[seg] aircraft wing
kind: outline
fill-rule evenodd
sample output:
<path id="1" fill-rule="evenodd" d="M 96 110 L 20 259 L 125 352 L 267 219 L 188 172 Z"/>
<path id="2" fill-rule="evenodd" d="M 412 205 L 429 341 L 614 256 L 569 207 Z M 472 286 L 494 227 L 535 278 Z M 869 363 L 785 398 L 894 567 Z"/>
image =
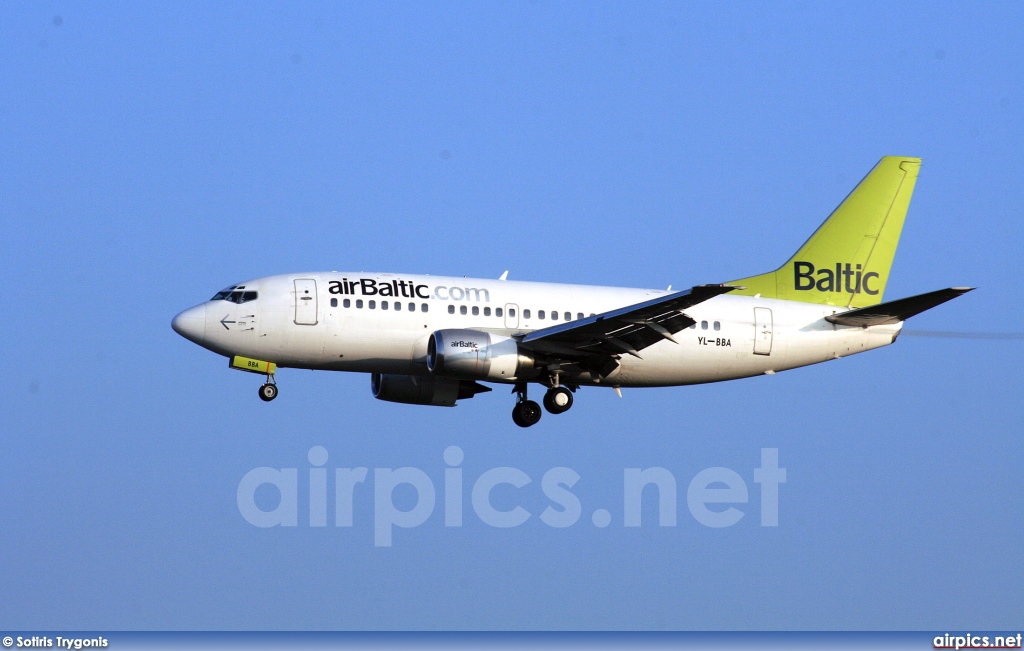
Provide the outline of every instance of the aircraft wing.
<path id="1" fill-rule="evenodd" d="M 673 293 L 655 299 L 574 321 L 531 332 L 520 340 L 520 346 L 550 357 L 579 363 L 584 368 L 607 376 L 617 365 L 615 355 L 628 354 L 641 358 L 639 351 L 663 339 L 675 342 L 672 335 L 694 324 L 694 320 L 681 311 L 739 287 L 729 285 L 699 285 L 687 290 Z"/>

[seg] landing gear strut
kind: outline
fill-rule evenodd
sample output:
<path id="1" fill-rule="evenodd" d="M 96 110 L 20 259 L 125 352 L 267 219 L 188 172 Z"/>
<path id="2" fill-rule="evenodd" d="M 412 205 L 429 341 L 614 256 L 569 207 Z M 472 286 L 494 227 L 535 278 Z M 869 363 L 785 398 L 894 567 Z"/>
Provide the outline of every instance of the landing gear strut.
<path id="1" fill-rule="evenodd" d="M 278 394 L 278 389 L 272 375 L 267 375 L 267 382 L 260 386 L 259 391 L 259 396 L 263 401 L 268 402 L 274 400 Z"/>
<path id="2" fill-rule="evenodd" d="M 536 402 L 527 399 L 527 384 L 523 382 L 516 384 L 514 390 L 517 394 L 517 402 L 513 409 L 512 418 L 516 425 L 525 428 L 536 424 L 541 419 L 542 413 L 541 407 Z"/>

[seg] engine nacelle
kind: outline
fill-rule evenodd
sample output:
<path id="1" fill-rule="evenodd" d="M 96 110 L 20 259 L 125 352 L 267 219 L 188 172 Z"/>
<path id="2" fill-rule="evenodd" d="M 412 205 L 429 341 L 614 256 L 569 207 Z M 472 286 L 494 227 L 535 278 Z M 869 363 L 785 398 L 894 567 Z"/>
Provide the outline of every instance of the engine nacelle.
<path id="1" fill-rule="evenodd" d="M 519 343 L 513 338 L 475 330 L 448 329 L 434 332 L 428 341 L 427 362 L 428 369 L 436 376 L 470 379 L 501 380 L 521 379 L 533 369 L 535 362 L 533 354 L 520 348 Z"/>
<path id="2" fill-rule="evenodd" d="M 492 390 L 471 380 L 462 380 L 431 376 L 420 376 L 372 373 L 371 378 L 371 389 L 374 397 L 381 400 L 409 404 L 444 406 L 455 406 L 457 400 L 471 398 L 478 393 Z"/>

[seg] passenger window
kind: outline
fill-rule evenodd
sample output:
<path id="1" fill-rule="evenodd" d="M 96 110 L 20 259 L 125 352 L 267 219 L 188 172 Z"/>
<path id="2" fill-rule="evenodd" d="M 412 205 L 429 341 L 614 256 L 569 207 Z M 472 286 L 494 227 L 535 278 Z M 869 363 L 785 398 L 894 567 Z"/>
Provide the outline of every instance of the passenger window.
<path id="1" fill-rule="evenodd" d="M 345 308 L 349 308 L 351 307 L 351 303 L 350 299 L 347 299 L 347 298 L 343 300 L 343 305 Z"/>
<path id="2" fill-rule="evenodd" d="M 531 312 L 528 308 L 523 311 L 523 315 L 524 319 L 530 319 L 531 317 Z"/>
<path id="3" fill-rule="evenodd" d="M 464 304 L 463 306 L 460 306 L 460 314 L 462 315 L 466 315 L 467 313 L 467 308 Z"/>
<path id="4" fill-rule="evenodd" d="M 421 305 L 421 311 L 425 313 L 426 312 L 428 311 L 428 304 L 424 303 L 422 304 Z"/>
<path id="5" fill-rule="evenodd" d="M 696 322 L 689 326 L 689 329 L 696 329 L 697 325 Z"/>
<path id="6" fill-rule="evenodd" d="M 389 305 L 388 301 L 381 301 L 381 309 L 383 310 L 387 310 L 389 306 Z M 371 300 L 371 308 L 373 307 L 373 303 Z"/>
<path id="7" fill-rule="evenodd" d="M 472 313 L 474 316 L 478 316 L 480 311 L 478 306 L 473 306 L 472 309 Z"/>
<path id="8" fill-rule="evenodd" d="M 708 323 L 706 320 L 701 322 L 701 329 L 703 330 L 707 330 L 708 328 Z"/>
<path id="9" fill-rule="evenodd" d="M 376 304 L 375 300 L 372 300 L 368 301 L 368 308 L 370 309 L 374 309 L 376 308 Z"/>
<path id="10" fill-rule="evenodd" d="M 564 320 L 568 321 L 572 320 L 572 316 L 570 312 L 565 312 L 564 315 Z"/>
<path id="11" fill-rule="evenodd" d="M 332 298 L 331 297 L 330 302 L 331 307 L 336 307 L 338 306 L 338 302 L 337 298 Z"/>
<path id="12" fill-rule="evenodd" d="M 408 311 L 413 312 L 415 312 L 415 303 L 410 302 L 408 305 Z"/>
<path id="13" fill-rule="evenodd" d="M 448 313 L 450 314 L 454 314 L 455 312 L 455 307 L 453 304 L 449 304 L 448 307 Z"/>
<path id="14" fill-rule="evenodd" d="M 362 309 L 363 307 L 363 300 L 359 299 L 357 299 L 356 302 L 356 308 L 358 309 Z"/>
<path id="15" fill-rule="evenodd" d="M 544 310 L 540 310 L 539 312 L 538 310 L 538 319 L 545 319 L 545 312 Z"/>
<path id="16" fill-rule="evenodd" d="M 484 316 L 490 316 L 491 314 L 491 308 L 489 307 L 485 307 L 484 310 Z"/>
<path id="17" fill-rule="evenodd" d="M 401 311 L 401 303 L 397 301 L 395 301 L 394 305 L 394 309 L 397 311 Z"/>
<path id="18" fill-rule="evenodd" d="M 582 313 L 577 313 L 577 318 L 578 320 L 582 320 L 584 318 L 584 314 Z"/>
<path id="19" fill-rule="evenodd" d="M 551 319 L 557 321 L 559 317 L 559 313 L 556 311 L 552 311 L 551 314 Z"/>
<path id="20" fill-rule="evenodd" d="M 716 321 L 713 324 L 713 328 L 715 331 L 719 331 L 721 329 L 720 322 Z"/>
<path id="21" fill-rule="evenodd" d="M 503 315 L 503 308 L 497 307 L 499 308 L 495 308 L 495 316 L 500 317 L 504 316 Z"/>

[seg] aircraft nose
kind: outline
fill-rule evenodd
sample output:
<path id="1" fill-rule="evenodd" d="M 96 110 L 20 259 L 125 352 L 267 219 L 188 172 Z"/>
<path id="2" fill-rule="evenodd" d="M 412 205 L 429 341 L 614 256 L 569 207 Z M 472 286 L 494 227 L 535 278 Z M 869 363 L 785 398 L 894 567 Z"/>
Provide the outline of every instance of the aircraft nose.
<path id="1" fill-rule="evenodd" d="M 173 318 L 171 325 L 175 332 L 187 339 L 195 343 L 199 343 L 205 339 L 206 317 L 206 305 L 202 304 L 188 309 L 180 313 Z"/>

